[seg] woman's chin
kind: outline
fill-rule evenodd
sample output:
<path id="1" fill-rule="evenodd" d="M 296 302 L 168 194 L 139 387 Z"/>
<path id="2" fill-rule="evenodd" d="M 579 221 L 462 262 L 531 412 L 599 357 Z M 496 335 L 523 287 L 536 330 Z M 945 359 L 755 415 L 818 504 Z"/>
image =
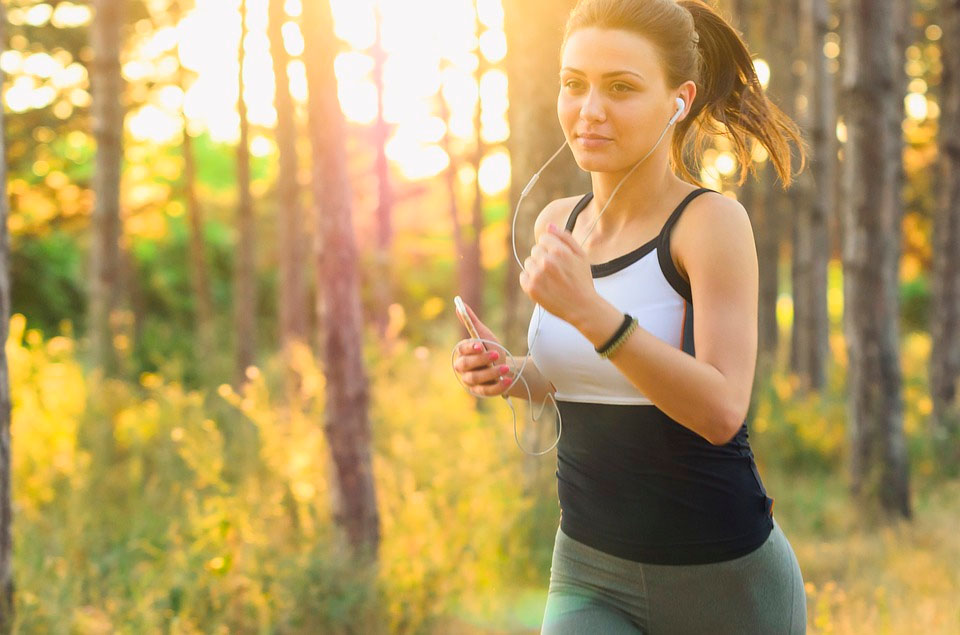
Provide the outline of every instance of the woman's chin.
<path id="1" fill-rule="evenodd" d="M 600 156 L 593 153 L 576 153 L 574 158 L 578 166 L 583 170 L 589 172 L 606 172 L 613 171 L 621 167 L 614 161 L 612 161 L 610 157 Z"/>

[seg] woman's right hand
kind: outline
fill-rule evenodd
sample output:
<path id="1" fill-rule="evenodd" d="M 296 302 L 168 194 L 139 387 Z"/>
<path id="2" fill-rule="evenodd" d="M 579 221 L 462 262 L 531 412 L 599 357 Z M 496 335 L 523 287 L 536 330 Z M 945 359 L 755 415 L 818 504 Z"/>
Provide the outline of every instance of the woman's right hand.
<path id="1" fill-rule="evenodd" d="M 506 354 L 506 350 L 488 327 L 482 323 L 469 306 L 465 305 L 468 313 L 480 337 L 498 343 L 496 347 L 471 339 L 464 339 L 457 343 L 453 366 L 461 381 L 473 395 L 488 397 L 502 395 L 508 391 L 512 383 L 511 371 Z"/>

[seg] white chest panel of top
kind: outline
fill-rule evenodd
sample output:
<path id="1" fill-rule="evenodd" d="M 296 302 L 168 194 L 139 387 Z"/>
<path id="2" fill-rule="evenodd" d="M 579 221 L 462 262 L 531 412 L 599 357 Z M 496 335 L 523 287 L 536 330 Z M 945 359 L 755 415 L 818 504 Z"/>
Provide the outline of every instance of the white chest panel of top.
<path id="1" fill-rule="evenodd" d="M 559 400 L 613 404 L 652 404 L 650 400 L 630 382 L 624 374 L 608 359 L 600 358 L 590 341 L 573 326 L 537 305 L 533 312 L 528 329 L 528 349 L 536 366 L 557 389 L 555 398 Z M 654 248 L 637 261 L 614 273 L 593 279 L 597 293 L 621 311 L 637 318 L 639 326 L 670 345 L 681 349 L 686 303 L 665 278 L 658 262 L 657 249 Z M 539 336 L 534 339 L 539 318 Z"/>

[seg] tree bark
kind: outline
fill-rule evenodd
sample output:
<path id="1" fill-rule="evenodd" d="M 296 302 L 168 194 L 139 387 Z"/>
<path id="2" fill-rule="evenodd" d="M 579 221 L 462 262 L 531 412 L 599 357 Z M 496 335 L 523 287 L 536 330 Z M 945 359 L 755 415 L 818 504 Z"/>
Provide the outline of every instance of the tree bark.
<path id="1" fill-rule="evenodd" d="M 190 233 L 191 284 L 193 289 L 196 319 L 195 332 L 198 348 L 198 360 L 204 360 L 213 352 L 214 346 L 213 338 L 214 330 L 213 324 L 214 314 L 209 272 L 206 257 L 203 212 L 196 192 L 196 164 L 192 139 L 188 129 L 187 117 L 184 113 L 183 120 L 184 125 L 182 150 L 184 161 L 183 183 Z"/>
<path id="2" fill-rule="evenodd" d="M 118 372 L 119 360 L 114 346 L 111 322 L 119 303 L 120 264 L 119 242 L 120 226 L 120 179 L 124 117 L 120 100 L 123 88 L 119 58 L 122 3 L 111 0 L 94 0 L 95 15 L 91 28 L 91 35 L 94 58 L 90 69 L 91 81 L 93 130 L 97 148 L 93 181 L 95 203 L 92 218 L 92 236 L 90 258 L 89 332 L 92 362 L 103 369 L 108 376 Z"/>
<path id="3" fill-rule="evenodd" d="M 359 294 L 358 257 L 351 215 L 351 191 L 347 169 L 344 118 L 337 99 L 337 85 L 333 67 L 336 43 L 329 3 L 305 2 L 302 13 L 309 98 L 309 125 L 313 151 L 313 191 L 316 217 L 318 222 L 316 246 L 318 297 L 326 300 L 318 303 L 325 329 L 321 337 L 325 368 L 327 398 L 325 430 L 335 467 L 334 519 L 345 531 L 349 543 L 359 558 L 376 560 L 380 531 L 370 453 L 369 390 L 362 354 L 363 324 Z"/>
<path id="4" fill-rule="evenodd" d="M 275 102 L 277 114 L 276 136 L 279 155 L 278 191 L 279 217 L 278 248 L 281 276 L 280 296 L 281 342 L 285 348 L 290 342 L 305 340 L 307 336 L 306 299 L 302 270 L 304 255 L 301 251 L 304 216 L 300 200 L 300 188 L 297 180 L 298 162 L 296 147 L 297 131 L 294 103 L 290 91 L 288 68 L 290 57 L 284 45 L 282 26 L 287 20 L 283 0 L 270 0 L 268 32 L 275 79 Z"/>
<path id="5" fill-rule="evenodd" d="M 941 22 L 943 30 L 940 49 L 943 68 L 941 83 L 941 109 L 939 141 L 941 178 L 938 207 L 934 219 L 933 242 L 933 283 L 931 321 L 932 345 L 929 374 L 933 410 L 931 432 L 940 451 L 939 461 L 943 470 L 955 473 L 960 465 L 960 323 L 960 249 L 960 49 L 960 3 L 953 1 L 941 4 Z"/>
<path id="6" fill-rule="evenodd" d="M 808 105 L 797 114 L 803 130 L 809 130 L 814 153 L 812 172 L 800 176 L 794 229 L 793 284 L 794 315 L 792 345 L 792 368 L 801 380 L 801 390 L 820 390 L 824 387 L 826 364 L 829 352 L 829 317 L 827 307 L 827 273 L 830 254 L 829 221 L 833 208 L 834 176 L 836 168 L 835 111 L 833 104 L 833 79 L 829 72 L 823 47 L 828 29 L 829 8 L 826 0 L 803 0 L 797 3 L 800 30 L 798 60 L 803 60 L 806 68 L 801 77 L 801 95 L 809 95 Z"/>
<path id="7" fill-rule="evenodd" d="M 392 301 L 393 293 L 391 282 L 390 254 L 393 236 L 392 221 L 393 194 L 391 189 L 389 165 L 386 154 L 386 147 L 390 133 L 390 126 L 384 119 L 384 90 L 383 71 L 386 57 L 382 44 L 382 16 L 377 5 L 376 10 L 377 34 L 373 52 L 374 64 L 373 75 L 377 93 L 377 117 L 373 129 L 373 138 L 376 150 L 375 167 L 378 185 L 377 224 L 377 241 L 375 253 L 376 274 L 373 278 L 376 313 L 377 332 L 380 337 L 384 336 L 388 322 L 388 308 Z"/>
<path id="8" fill-rule="evenodd" d="M 247 118 L 247 109 L 244 97 L 244 84 L 243 75 L 245 63 L 244 42 L 247 34 L 246 17 L 246 0 L 241 0 L 240 12 L 241 26 L 241 37 L 238 49 L 239 59 L 238 86 L 238 108 L 240 128 L 240 139 L 237 147 L 236 162 L 239 200 L 237 222 L 239 241 L 237 248 L 236 269 L 234 273 L 236 350 L 235 387 L 239 388 L 246 380 L 246 369 L 254 363 L 256 333 L 255 328 L 256 294 L 255 281 L 255 252 L 253 203 L 250 190 L 249 124 Z"/>
<path id="9" fill-rule="evenodd" d="M 743 185 L 743 204 L 751 219 L 756 237 L 759 272 L 758 291 L 758 355 L 755 382 L 765 381 L 776 367 L 779 336 L 776 311 L 778 297 L 779 225 L 776 212 L 773 171 L 769 159 L 757 164 L 755 177 Z M 776 65 L 776 54 L 770 41 L 776 23 L 769 16 L 775 12 L 759 0 L 738 0 L 737 11 L 740 16 L 741 27 L 747 36 L 751 51 L 756 51 L 766 59 L 774 73 L 782 71 Z"/>
<path id="10" fill-rule="evenodd" d="M 888 517 L 911 516 L 908 480 L 908 462 L 902 427 L 903 409 L 899 357 L 898 264 L 900 255 L 902 203 L 899 189 L 902 142 L 899 125 L 903 60 L 894 25 L 899 13 L 896 0 L 848 0 L 843 49 L 848 56 L 844 68 L 844 86 L 848 136 L 844 172 L 850 195 L 843 208 L 844 324 L 847 346 L 852 492 L 869 509 L 878 510 Z"/>

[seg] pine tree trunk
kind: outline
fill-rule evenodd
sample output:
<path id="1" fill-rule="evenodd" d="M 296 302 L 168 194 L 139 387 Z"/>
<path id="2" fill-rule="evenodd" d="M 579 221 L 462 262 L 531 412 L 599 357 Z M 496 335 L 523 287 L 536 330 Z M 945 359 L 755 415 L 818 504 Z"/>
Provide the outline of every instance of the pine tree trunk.
<path id="1" fill-rule="evenodd" d="M 377 225 L 377 240 L 375 258 L 376 273 L 373 277 L 377 331 L 380 337 L 384 336 L 388 322 L 388 308 L 392 301 L 393 294 L 390 272 L 390 255 L 393 236 L 392 219 L 393 194 L 391 189 L 389 165 L 386 154 L 386 147 L 390 133 L 390 127 L 384 119 L 384 90 L 383 70 L 386 57 L 382 44 L 382 16 L 376 7 L 377 37 L 373 50 L 374 62 L 373 75 L 377 93 L 377 116 L 373 131 L 373 139 L 376 150 L 375 169 L 378 184 Z"/>
<path id="2" fill-rule="evenodd" d="M 240 135 L 236 157 L 239 200 L 237 222 L 239 239 L 234 277 L 235 290 L 234 307 L 235 311 L 236 351 L 235 386 L 239 388 L 246 381 L 246 369 L 254 363 L 256 333 L 255 328 L 256 301 L 255 296 L 255 255 L 253 202 L 250 191 L 249 127 L 245 102 L 243 74 L 245 65 L 244 42 L 246 38 L 246 0 L 241 0 L 241 35 L 239 49 L 239 63 L 238 84 L 239 88 L 238 107 L 240 126 Z"/>
<path id="3" fill-rule="evenodd" d="M 308 2 L 303 4 L 302 27 L 304 33 L 309 99 L 309 123 L 313 152 L 312 172 L 315 213 L 318 222 L 316 247 L 318 298 L 326 298 L 317 308 L 326 315 L 319 321 L 326 327 L 322 337 L 327 393 L 325 429 L 335 468 L 334 519 L 344 530 L 351 546 L 360 558 L 376 560 L 380 530 L 370 452 L 369 389 L 362 354 L 363 321 L 359 293 L 358 257 L 351 215 L 351 191 L 347 169 L 344 118 L 337 99 L 337 85 L 333 67 L 336 44 L 329 4 L 322 2 Z"/>
<path id="4" fill-rule="evenodd" d="M 942 62 L 940 131 L 939 136 L 941 183 L 938 208 L 935 214 L 933 236 L 933 283 L 931 321 L 932 346 L 929 371 L 931 396 L 933 403 L 932 432 L 936 447 L 940 448 L 939 462 L 944 471 L 956 473 L 960 465 L 960 350 L 960 225 L 960 3 L 954 1 L 941 4 L 941 22 L 943 30 L 940 49 Z"/>
<path id="5" fill-rule="evenodd" d="M 451 218 L 451 223 L 459 290 L 462 295 L 467 286 L 466 277 L 466 247 L 460 220 L 457 190 L 457 171 L 459 164 L 459 159 L 454 153 L 451 141 L 452 135 L 450 131 L 451 114 L 447 102 L 442 94 L 437 95 L 441 117 L 446 124 L 446 128 L 441 142 L 441 146 L 450 159 L 444 177 L 449 200 L 449 211 Z"/>
<path id="6" fill-rule="evenodd" d="M 800 94 L 810 97 L 806 107 L 798 112 L 798 120 L 802 128 L 809 131 L 815 156 L 811 172 L 800 175 L 794 229 L 793 278 L 794 315 L 792 344 L 794 372 L 800 377 L 802 390 L 819 390 L 824 386 L 826 362 L 829 351 L 829 318 L 827 308 L 827 271 L 830 254 L 829 220 L 833 207 L 834 175 L 836 167 L 835 130 L 832 91 L 832 80 L 823 51 L 829 10 L 826 0 L 803 0 L 798 3 L 798 19 L 799 31 L 797 59 L 805 62 L 805 72 L 801 75 Z"/>
<path id="7" fill-rule="evenodd" d="M 206 258 L 203 211 L 200 206 L 196 186 L 196 162 L 192 137 L 189 130 L 189 122 L 186 113 L 181 108 L 181 116 L 183 128 L 183 138 L 181 150 L 184 162 L 182 192 L 185 201 L 187 218 L 189 225 L 190 272 L 195 318 L 195 338 L 197 350 L 196 359 L 202 363 L 209 359 L 214 350 L 214 313 L 209 270 Z M 171 4 L 175 24 L 183 19 L 187 12 L 185 0 Z M 183 67 L 182 60 L 177 78 L 180 89 L 185 93 L 188 89 L 188 71 Z"/>
<path id="8" fill-rule="evenodd" d="M 296 118 L 287 69 L 290 59 L 284 44 L 282 28 L 287 19 L 284 0 L 270 0 L 268 8 L 268 31 L 275 81 L 275 103 L 277 114 L 276 137 L 279 155 L 279 167 L 277 189 L 278 258 L 280 269 L 279 311 L 280 323 L 280 342 L 286 361 L 286 391 L 289 398 L 299 394 L 300 378 L 292 362 L 292 347 L 307 342 L 307 300 L 303 274 L 305 260 L 303 236 L 304 216 L 300 200 L 301 192 L 298 182 L 297 133 Z"/>
<path id="9" fill-rule="evenodd" d="M 94 0 L 95 15 L 91 28 L 91 36 L 94 59 L 90 69 L 92 96 L 92 115 L 94 136 L 97 146 L 93 184 L 95 199 L 91 229 L 89 321 L 88 327 L 93 364 L 103 368 L 107 375 L 114 375 L 118 369 L 118 358 L 114 347 L 111 320 L 119 302 L 120 264 L 119 242 L 120 224 L 120 175 L 122 155 L 123 122 L 124 118 L 120 100 L 123 88 L 119 62 L 121 14 L 122 3 L 111 0 Z"/>
<path id="10" fill-rule="evenodd" d="M 900 254 L 902 201 L 899 187 L 902 144 L 899 125 L 894 126 L 900 117 L 902 58 L 894 26 L 897 12 L 894 0 L 849 0 L 843 48 L 845 52 L 844 85 L 848 135 L 844 176 L 848 181 L 849 200 L 844 201 L 842 234 L 844 275 L 844 328 L 847 346 L 852 491 L 868 508 L 882 511 L 885 516 L 910 517 L 907 456 L 903 432 L 903 407 L 899 358 L 898 263 Z"/>
<path id="11" fill-rule="evenodd" d="M 11 389 L 8 363 L 4 345 L 0 351 L 0 633 L 10 633 L 14 622 L 14 589 L 12 551 L 11 450 Z M 6 162 L 0 162 L 0 342 L 7 342 L 9 334 L 10 310 L 10 280 L 8 219 L 7 170 Z M 0 53 L 6 42 L 6 16 L 4 7 L 0 3 Z M 0 135 L 0 156 L 5 156 L 5 135 Z M 5 114 L 0 107 L 0 130 L 5 130 Z M 0 70 L 0 87 L 4 82 L 3 74 Z M 0 88 L 0 104 L 3 96 Z"/>
<path id="12" fill-rule="evenodd" d="M 758 292 L 758 355 L 755 383 L 765 381 L 776 367 L 779 335 L 776 313 L 778 295 L 779 231 L 774 202 L 775 195 L 772 170 L 769 159 L 756 166 L 757 175 L 744 184 L 743 204 L 751 219 L 756 239 L 759 271 Z M 759 0 L 739 0 L 737 7 L 741 20 L 741 27 L 745 32 L 751 51 L 756 51 L 767 60 L 774 72 L 780 72 L 774 64 L 776 56 L 768 35 L 776 25 L 769 16 L 775 12 Z"/>
<path id="13" fill-rule="evenodd" d="M 488 66 L 478 44 L 476 51 L 478 63 L 475 73 L 475 79 L 478 91 L 478 98 L 474 113 L 475 146 L 472 164 L 475 173 L 471 224 L 465 262 L 465 285 L 462 291 L 463 297 L 481 320 L 486 320 L 483 298 L 484 274 L 482 263 L 482 254 L 481 239 L 484 226 L 483 212 L 484 196 L 480 186 L 480 166 L 486 150 L 481 134 L 482 101 L 480 91 L 482 77 Z M 483 27 L 480 21 L 477 6 L 477 0 L 473 2 L 476 13 L 475 18 L 475 26 L 478 43 Z"/>
<path id="14" fill-rule="evenodd" d="M 184 125 L 182 150 L 184 161 L 183 183 L 188 219 L 190 226 L 190 238 L 191 281 L 197 322 L 195 326 L 198 349 L 197 360 L 206 360 L 214 350 L 213 303 L 206 254 L 203 214 L 196 191 L 196 164 L 192 139 L 188 130 L 187 119 L 185 114 L 183 118 Z"/>

